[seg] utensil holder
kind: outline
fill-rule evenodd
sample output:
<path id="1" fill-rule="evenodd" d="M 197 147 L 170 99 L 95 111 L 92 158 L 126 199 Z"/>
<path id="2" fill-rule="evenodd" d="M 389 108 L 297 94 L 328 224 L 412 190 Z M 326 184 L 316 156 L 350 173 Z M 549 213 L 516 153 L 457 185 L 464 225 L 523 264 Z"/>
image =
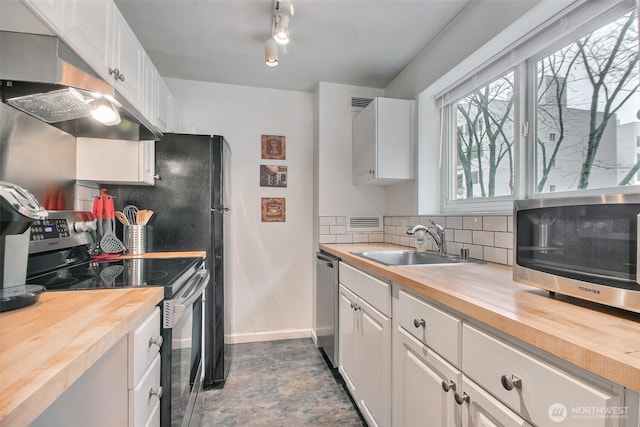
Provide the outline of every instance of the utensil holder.
<path id="1" fill-rule="evenodd" d="M 146 225 L 123 225 L 123 242 L 126 248 L 125 254 L 129 255 L 139 255 L 145 253 L 146 231 Z"/>

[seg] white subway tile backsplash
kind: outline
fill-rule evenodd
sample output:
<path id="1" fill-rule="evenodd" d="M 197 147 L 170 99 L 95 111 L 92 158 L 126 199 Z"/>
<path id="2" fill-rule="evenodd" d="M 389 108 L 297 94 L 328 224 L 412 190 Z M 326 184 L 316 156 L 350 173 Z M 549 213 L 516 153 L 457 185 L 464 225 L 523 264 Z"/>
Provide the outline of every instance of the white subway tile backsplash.
<path id="1" fill-rule="evenodd" d="M 470 230 L 482 230 L 482 217 L 476 217 L 471 216 L 467 217 L 463 217 L 463 226 L 462 228 Z"/>
<path id="2" fill-rule="evenodd" d="M 503 232 L 497 232 L 495 233 L 494 234 L 495 242 L 495 246 L 503 248 L 512 249 L 513 245 L 513 233 Z"/>
<path id="3" fill-rule="evenodd" d="M 346 226 L 342 225 L 332 225 L 334 226 L 330 226 L 330 234 L 346 234 Z"/>
<path id="4" fill-rule="evenodd" d="M 353 243 L 368 243 L 369 241 L 369 236 L 366 234 L 355 234 L 351 237 L 353 237 Z"/>
<path id="5" fill-rule="evenodd" d="M 455 242 L 466 243 L 473 243 L 473 235 L 471 230 L 455 230 L 453 234 L 453 239 Z"/>
<path id="6" fill-rule="evenodd" d="M 485 231 L 473 231 L 473 243 L 477 245 L 490 246 L 494 246 L 494 233 Z"/>
<path id="7" fill-rule="evenodd" d="M 463 228 L 463 222 L 462 217 L 457 216 L 454 216 L 450 217 L 446 217 L 446 228 L 461 229 Z"/>
<path id="8" fill-rule="evenodd" d="M 329 226 L 336 225 L 336 217 L 332 216 L 329 216 L 323 217 L 321 215 L 319 223 L 322 226 Z"/>
<path id="9" fill-rule="evenodd" d="M 320 235 L 319 238 L 319 243 L 323 244 L 324 243 L 336 243 L 336 235 Z"/>
<path id="10" fill-rule="evenodd" d="M 507 232 L 507 216 L 483 216 L 483 230 L 488 231 L 492 231 Z"/>
<path id="11" fill-rule="evenodd" d="M 498 263 L 503 264 L 508 264 L 507 257 L 507 250 L 502 248 L 488 247 L 484 247 L 484 260 L 486 261 Z"/>
<path id="12" fill-rule="evenodd" d="M 384 242 L 384 235 L 382 234 L 370 234 L 369 237 L 369 242 L 374 243 L 379 243 Z"/>
<path id="13" fill-rule="evenodd" d="M 406 246 L 411 248 L 415 247 L 415 238 L 406 235 L 407 228 L 411 225 L 419 224 L 430 226 L 430 219 L 445 227 L 448 242 L 447 247 L 447 253 L 458 255 L 461 248 L 469 248 L 469 257 L 509 265 L 513 262 L 513 228 L 512 215 L 465 216 L 441 216 L 388 216 L 383 218 L 384 232 L 366 234 L 347 232 L 345 224 L 347 216 L 340 216 L 320 217 L 320 243 L 351 243 L 384 242 Z M 432 240 L 428 237 L 427 242 L 428 250 L 437 250 Z"/>
<path id="14" fill-rule="evenodd" d="M 336 243 L 353 243 L 353 235 L 347 234 L 340 234 L 336 235 Z"/>

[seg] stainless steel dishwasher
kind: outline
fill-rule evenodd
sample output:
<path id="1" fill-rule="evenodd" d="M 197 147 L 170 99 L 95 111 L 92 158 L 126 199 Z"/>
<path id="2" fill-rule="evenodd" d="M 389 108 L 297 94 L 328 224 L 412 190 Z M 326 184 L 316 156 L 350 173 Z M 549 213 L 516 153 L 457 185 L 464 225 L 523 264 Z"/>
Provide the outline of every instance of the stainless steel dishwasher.
<path id="1" fill-rule="evenodd" d="M 317 339 L 318 346 L 324 353 L 333 367 L 336 368 L 338 364 L 338 294 L 339 279 L 338 274 L 338 265 L 339 259 L 323 251 L 317 252 L 316 267 L 316 305 L 315 332 Z"/>

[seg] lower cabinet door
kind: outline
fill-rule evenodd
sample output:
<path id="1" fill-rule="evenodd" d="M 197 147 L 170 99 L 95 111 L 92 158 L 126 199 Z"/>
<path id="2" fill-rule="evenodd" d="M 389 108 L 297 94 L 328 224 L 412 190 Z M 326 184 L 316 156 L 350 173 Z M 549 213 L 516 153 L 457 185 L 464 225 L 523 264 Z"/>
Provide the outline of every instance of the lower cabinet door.
<path id="1" fill-rule="evenodd" d="M 150 421 L 154 420 L 154 410 L 157 410 L 156 404 L 159 404 L 160 398 L 163 392 L 160 386 L 160 372 L 161 362 L 160 355 L 158 352 L 150 366 L 134 389 L 129 390 L 129 427 L 146 426 L 150 426 L 159 427 L 159 423 L 154 425 Z"/>
<path id="2" fill-rule="evenodd" d="M 533 427 L 529 423 L 512 411 L 465 376 L 463 375 L 462 390 L 459 394 L 459 399 L 462 410 L 463 427 Z M 550 425 L 554 423 L 549 423 L 541 425 Z"/>
<path id="3" fill-rule="evenodd" d="M 356 346 L 357 316 L 354 307 L 359 299 L 351 292 L 342 285 L 340 284 L 339 291 L 339 370 L 352 396 L 355 397 L 355 386 L 354 377 L 357 366 L 355 350 Z"/>
<path id="4" fill-rule="evenodd" d="M 394 333 L 393 376 L 393 425 L 407 427 L 433 427 L 437 426 L 448 427 L 458 427 L 462 426 L 461 407 L 454 402 L 454 390 L 461 385 L 462 377 L 461 372 L 440 357 L 432 350 L 417 340 L 400 326 Z"/>
<path id="5" fill-rule="evenodd" d="M 357 351 L 358 368 L 357 385 L 358 389 L 357 398 L 361 405 L 362 412 L 369 426 L 385 427 L 391 425 L 391 319 L 386 316 L 361 299 L 356 311 L 360 317 L 359 322 L 360 330 Z"/>

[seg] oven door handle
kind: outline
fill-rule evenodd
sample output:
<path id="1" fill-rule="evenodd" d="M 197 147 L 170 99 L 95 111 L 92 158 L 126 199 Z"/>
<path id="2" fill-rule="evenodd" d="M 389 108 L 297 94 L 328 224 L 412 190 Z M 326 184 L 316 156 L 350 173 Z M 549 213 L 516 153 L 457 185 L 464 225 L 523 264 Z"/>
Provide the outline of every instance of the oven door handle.
<path id="1" fill-rule="evenodd" d="M 210 276 L 210 272 L 207 270 L 202 270 L 195 274 L 197 283 L 189 288 L 194 289 L 189 294 L 185 296 L 175 300 L 173 307 L 174 315 L 176 315 L 176 321 L 184 311 L 193 304 L 194 301 L 202 295 L 205 289 L 209 282 Z"/>

